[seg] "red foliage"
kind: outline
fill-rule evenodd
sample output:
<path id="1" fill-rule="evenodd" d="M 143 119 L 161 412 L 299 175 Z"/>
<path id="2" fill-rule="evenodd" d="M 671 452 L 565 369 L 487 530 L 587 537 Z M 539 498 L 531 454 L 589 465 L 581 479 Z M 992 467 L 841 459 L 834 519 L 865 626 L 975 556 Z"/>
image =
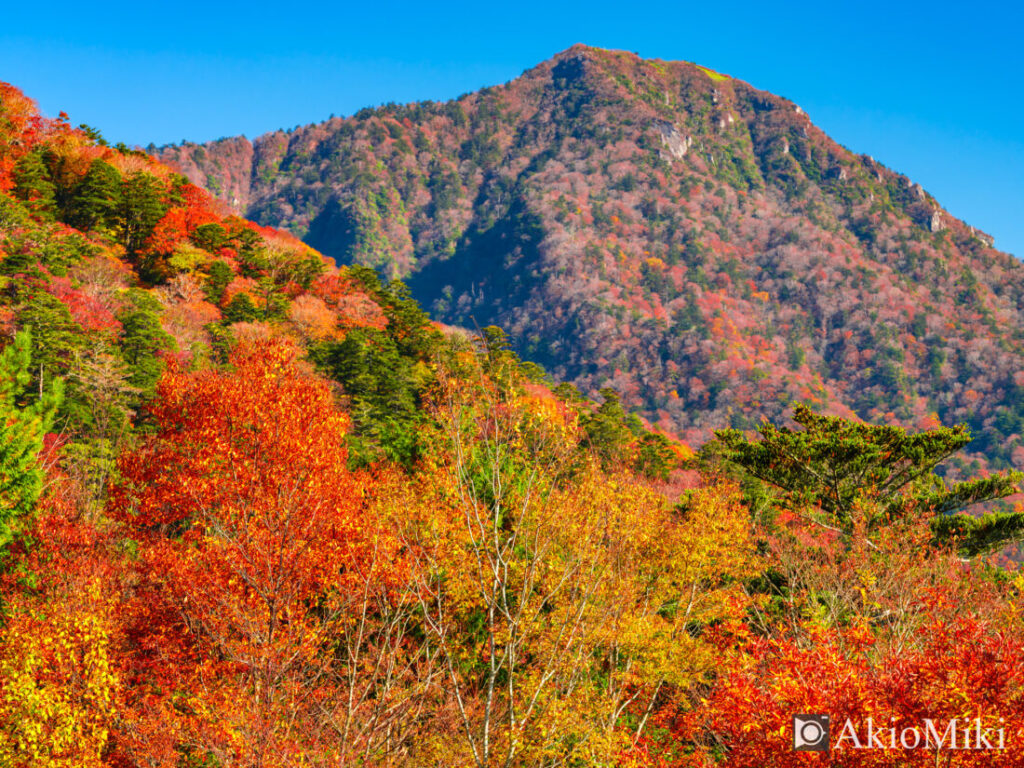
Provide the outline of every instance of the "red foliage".
<path id="1" fill-rule="evenodd" d="M 943 752 L 954 755 L 957 766 L 1018 766 L 1024 737 L 1024 639 L 977 617 L 960 615 L 942 597 L 932 596 L 923 604 L 924 618 L 912 640 L 879 648 L 872 633 L 864 629 L 811 629 L 805 641 L 797 643 L 789 639 L 743 638 L 743 654 L 726 667 L 706 702 L 671 725 L 679 738 L 702 741 L 710 735 L 728 745 L 729 768 L 786 768 L 807 765 L 809 754 L 792 751 L 791 716 L 804 713 L 829 714 L 831 721 L 831 765 L 862 768 L 889 768 L 937 765 L 937 750 L 924 748 L 927 720 L 932 720 L 941 737 L 951 719 L 974 732 L 975 718 L 981 718 L 982 730 L 993 729 L 989 739 L 995 746 L 998 728 L 1005 728 L 1005 751 L 993 751 L 952 749 L 947 740 Z M 904 728 L 919 728 L 922 748 L 904 748 L 899 741 Z M 865 748 L 869 743 L 869 717 L 873 727 L 883 729 L 871 748 L 855 749 L 854 733 Z M 912 732 L 907 731 L 906 744 L 916 743 Z"/>
<path id="2" fill-rule="evenodd" d="M 219 223 L 221 219 L 213 210 L 214 202 L 208 193 L 192 184 L 186 184 L 181 188 L 182 204 L 171 207 L 157 224 L 147 241 L 146 248 L 151 252 L 165 254 L 172 252 L 178 244 L 186 241 L 196 228 L 205 224 Z"/>
<path id="3" fill-rule="evenodd" d="M 0 192 L 5 192 L 11 189 L 14 183 L 11 174 L 18 159 L 31 150 L 38 140 L 42 122 L 37 112 L 35 103 L 24 95 L 20 90 L 5 82 L 0 82 Z"/>
<path id="4" fill-rule="evenodd" d="M 155 227 L 145 245 L 147 251 L 164 254 L 172 252 L 177 245 L 187 240 L 188 232 L 186 225 L 187 210 L 176 207 L 168 210 Z"/>
<path id="5" fill-rule="evenodd" d="M 208 742 L 228 743 L 228 730 L 244 755 L 275 755 L 273 764 L 284 764 L 302 736 L 279 724 L 289 717 L 300 723 L 305 700 L 313 691 L 299 682 L 321 655 L 320 611 L 331 590 L 345 592 L 368 543 L 361 520 L 362 482 L 346 470 L 344 441 L 349 419 L 335 407 L 330 387 L 300 363 L 301 350 L 289 342 L 275 337 L 258 344 L 242 342 L 231 356 L 232 372 L 188 372 L 173 365 L 160 383 L 151 414 L 158 428 L 154 438 L 119 463 L 123 480 L 112 492 L 110 510 L 143 542 L 142 573 L 144 586 L 138 607 L 135 640 L 144 650 L 135 673 L 171 697 L 178 691 L 195 698 L 197 710 L 217 713 L 215 717 L 175 718 L 175 723 L 150 722 L 149 727 L 166 734 L 174 728 L 202 730 Z M 251 691 L 275 690 L 270 699 Z"/>
<path id="6" fill-rule="evenodd" d="M 338 326 L 343 329 L 348 328 L 366 327 L 381 329 L 387 325 L 387 319 L 379 305 L 355 285 L 353 281 L 341 274 L 333 273 L 319 278 L 311 288 L 310 293 L 323 301 L 325 305 L 337 314 Z"/>
<path id="7" fill-rule="evenodd" d="M 57 277 L 52 279 L 49 288 L 50 292 L 66 306 L 73 319 L 87 331 L 96 332 L 118 332 L 121 328 L 121 324 L 115 317 L 109 306 L 103 300 L 80 289 L 73 287 L 69 278 L 65 277 Z"/>

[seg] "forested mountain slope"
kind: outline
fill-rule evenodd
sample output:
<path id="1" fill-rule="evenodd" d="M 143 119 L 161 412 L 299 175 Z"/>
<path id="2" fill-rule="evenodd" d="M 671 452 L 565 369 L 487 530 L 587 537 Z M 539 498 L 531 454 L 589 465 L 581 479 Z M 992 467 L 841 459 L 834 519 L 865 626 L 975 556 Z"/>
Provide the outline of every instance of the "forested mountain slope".
<path id="1" fill-rule="evenodd" d="M 94 129 L 44 117 L 18 89 L 0 82 L 0 764 L 6 768 L 422 768 L 596 766 L 602 768 L 798 768 L 806 763 L 790 742 L 793 712 L 827 712 L 863 725 L 961 719 L 1007 746 L 993 753 L 944 742 L 933 749 L 857 751 L 854 763 L 881 768 L 950 764 L 1018 768 L 1024 741 L 1024 578 L 1003 554 L 1024 535 L 1022 505 L 976 517 L 976 505 L 1015 494 L 1024 474 L 993 474 L 951 484 L 934 471 L 971 439 L 959 425 L 912 433 L 793 408 L 796 431 L 762 425 L 760 439 L 728 429 L 697 456 L 627 413 L 610 387 L 599 406 L 515 355 L 497 326 L 472 335 L 431 322 L 400 282 L 383 283 L 368 266 L 335 266 L 298 239 L 232 214 L 205 192 L 145 153 L 107 145 Z"/>
<path id="2" fill-rule="evenodd" d="M 446 102 L 388 105 L 285 132 L 162 148 L 162 158 L 258 222 L 288 229 L 339 262 L 365 264 L 404 280 L 436 319 L 470 328 L 495 323 L 507 329 L 517 351 L 593 396 L 604 385 L 616 388 L 626 405 L 696 445 L 721 426 L 752 427 L 764 416 L 779 418 L 794 399 L 815 403 L 826 412 L 918 426 L 966 420 L 976 434 L 973 448 L 998 463 L 1021 464 L 1024 404 L 1024 264 L 992 247 L 992 238 L 955 218 L 914 181 L 836 144 L 792 102 L 691 63 L 642 60 L 631 54 L 575 46 L 508 83 Z"/>

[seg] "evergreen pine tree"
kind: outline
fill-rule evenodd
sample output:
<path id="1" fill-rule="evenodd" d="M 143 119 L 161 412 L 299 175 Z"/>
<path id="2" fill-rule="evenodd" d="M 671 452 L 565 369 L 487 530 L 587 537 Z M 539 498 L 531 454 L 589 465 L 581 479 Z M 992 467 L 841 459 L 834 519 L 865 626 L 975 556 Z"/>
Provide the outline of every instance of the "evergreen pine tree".
<path id="1" fill-rule="evenodd" d="M 150 293 L 137 289 L 129 291 L 130 308 L 118 315 L 122 328 L 119 342 L 123 358 L 132 369 L 128 379 L 129 384 L 138 389 L 144 398 L 152 393 L 165 367 L 164 362 L 159 353 L 176 347 L 173 338 L 163 330 L 159 320 L 160 304 Z"/>
<path id="2" fill-rule="evenodd" d="M 626 415 L 616 390 L 608 387 L 599 390 L 604 402 L 582 422 L 590 447 L 601 459 L 604 466 L 610 466 L 621 461 L 627 446 L 631 441 L 633 436 L 626 422 Z"/>
<path id="3" fill-rule="evenodd" d="M 216 304 L 220 304 L 224 297 L 225 290 L 234 277 L 234 273 L 231 268 L 225 261 L 217 260 L 212 263 L 208 270 L 208 276 L 204 285 L 204 291 L 209 301 Z"/>
<path id="4" fill-rule="evenodd" d="M 133 257 L 140 251 L 144 243 L 166 211 L 162 198 L 160 184 L 157 178 L 151 174 L 143 172 L 137 172 L 125 179 L 122 185 L 122 193 L 120 201 L 119 230 L 121 241 L 128 255 Z"/>
<path id="5" fill-rule="evenodd" d="M 44 471 L 38 461 L 38 455 L 43 446 L 43 438 L 50 428 L 63 396 L 63 382 L 58 378 L 32 402 L 26 405 L 19 405 L 19 398 L 30 381 L 31 345 L 30 332 L 22 331 L 0 354 L 0 559 L 11 541 L 24 527 L 35 511 L 35 506 L 43 490 Z"/>
<path id="6" fill-rule="evenodd" d="M 1000 512 L 978 517 L 958 513 L 983 502 L 1004 498 L 1017 492 L 1024 475 L 1014 471 L 950 485 L 934 471 L 937 466 L 972 441 L 966 424 L 909 435 L 902 427 L 878 426 L 816 414 L 799 404 L 793 418 L 803 429 L 778 428 L 767 422 L 761 426 L 761 441 L 752 442 L 736 429 L 716 432 L 717 443 L 727 459 L 754 477 L 781 490 L 781 502 L 790 509 L 805 510 L 814 522 L 849 535 L 853 528 L 855 509 L 865 501 L 873 512 L 866 521 L 869 532 L 913 513 L 927 516 L 937 544 L 953 544 L 966 556 L 988 551 L 1024 535 L 1024 513 Z"/>
<path id="7" fill-rule="evenodd" d="M 18 161 L 14 171 L 14 192 L 16 196 L 25 201 L 29 209 L 38 216 L 45 217 L 52 216 L 55 202 L 55 187 L 50 177 L 50 173 L 41 155 L 37 150 L 28 153 Z"/>
<path id="8" fill-rule="evenodd" d="M 102 160 L 96 159 L 91 165 L 87 173 L 78 186 L 72 199 L 70 213 L 71 223 L 80 229 L 89 230 L 102 226 L 112 226 L 115 222 L 117 213 L 122 204 L 121 176 L 115 168 Z"/>
<path id="9" fill-rule="evenodd" d="M 259 311 L 249 295 L 244 293 L 237 293 L 224 309 L 222 313 L 224 322 L 231 324 L 238 322 L 250 322 L 256 320 L 259 316 Z"/>

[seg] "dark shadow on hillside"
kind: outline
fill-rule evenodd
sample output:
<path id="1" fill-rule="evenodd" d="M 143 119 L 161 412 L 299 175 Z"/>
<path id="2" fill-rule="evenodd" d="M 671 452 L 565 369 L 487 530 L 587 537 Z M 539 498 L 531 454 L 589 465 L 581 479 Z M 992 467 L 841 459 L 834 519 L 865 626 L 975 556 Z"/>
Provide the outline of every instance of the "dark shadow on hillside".
<path id="1" fill-rule="evenodd" d="M 351 263 L 351 252 L 356 240 L 358 220 L 350 209 L 342 206 L 336 198 L 332 198 L 311 222 L 305 240 L 309 245 L 332 259 L 339 265 Z"/>
<path id="2" fill-rule="evenodd" d="M 507 213 L 486 229 L 472 229 L 460 240 L 453 255 L 447 259 L 428 262 L 407 280 L 415 298 L 423 304 L 437 320 L 470 328 L 506 322 L 512 312 L 526 302 L 528 296 L 542 280 L 539 245 L 543 235 L 541 221 L 520 201 L 516 201 Z"/>

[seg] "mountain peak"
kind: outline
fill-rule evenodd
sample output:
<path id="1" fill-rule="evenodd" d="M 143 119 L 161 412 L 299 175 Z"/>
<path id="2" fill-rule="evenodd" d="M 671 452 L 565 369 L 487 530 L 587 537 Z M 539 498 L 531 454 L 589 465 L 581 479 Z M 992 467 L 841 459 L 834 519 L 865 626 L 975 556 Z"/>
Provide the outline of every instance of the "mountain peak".
<path id="1" fill-rule="evenodd" d="M 465 326 L 503 325 L 521 353 L 592 395 L 609 385 L 649 420 L 698 444 L 721 426 L 755 426 L 762 417 L 780 418 L 789 402 L 809 399 L 827 413 L 902 424 L 968 421 L 994 458 L 1007 462 L 1024 434 L 1024 381 L 1014 377 L 1024 366 L 1024 266 L 992 248 L 992 239 L 951 216 L 918 183 L 832 141 L 795 103 L 695 63 L 657 60 L 576 44 L 508 83 L 444 103 L 389 105 L 255 140 L 166 148 L 162 157 L 261 223 L 287 228 L 339 262 L 369 264 L 388 276 L 404 278 L 438 321 Z"/>

